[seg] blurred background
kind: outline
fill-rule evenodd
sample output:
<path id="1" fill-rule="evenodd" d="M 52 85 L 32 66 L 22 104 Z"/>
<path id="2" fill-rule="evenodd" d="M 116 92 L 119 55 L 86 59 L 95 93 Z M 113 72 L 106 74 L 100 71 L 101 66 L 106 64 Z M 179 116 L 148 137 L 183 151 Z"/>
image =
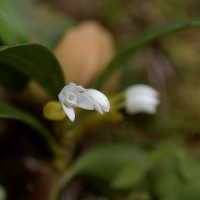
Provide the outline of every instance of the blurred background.
<path id="1" fill-rule="evenodd" d="M 200 29 L 196 27 L 182 30 L 164 35 L 138 51 L 121 65 L 119 70 L 113 74 L 109 81 L 104 84 L 103 90 L 111 96 L 133 84 L 144 83 L 150 85 L 160 93 L 160 104 L 155 115 L 141 113 L 134 115 L 127 114 L 124 109 L 119 110 L 121 115 L 110 121 L 104 121 L 94 127 L 86 127 L 86 133 L 77 140 L 72 139 L 70 133 L 72 125 L 67 124 L 69 129 L 63 139 L 67 143 L 66 164 L 73 165 L 75 158 L 79 158 L 82 152 L 97 145 L 130 142 L 141 150 L 136 156 L 140 157 L 138 166 L 134 166 L 124 177 L 137 177 L 132 187 L 124 185 L 116 189 L 110 189 L 107 185 L 111 178 L 105 174 L 106 181 L 100 181 L 96 172 L 75 178 L 63 189 L 60 199 L 73 200 L 79 199 L 88 200 L 105 200 L 109 199 L 120 200 L 199 200 L 200 176 L 200 93 Z M 60 62 L 67 83 L 72 81 L 87 87 L 106 67 L 116 53 L 134 41 L 148 29 L 172 20 L 184 20 L 188 18 L 198 18 L 200 10 L 200 1 L 196 0 L 154 0 L 148 1 L 140 0 L 11 0 L 29 36 L 28 43 L 38 43 L 45 46 L 52 51 Z M 54 184 L 62 173 L 52 165 L 51 159 L 43 141 L 32 129 L 22 123 L 11 120 L 0 119 L 0 187 L 0 200 L 6 200 L 5 192 L 8 200 L 46 200 Z M 0 96 L 32 113 L 50 129 L 55 137 L 60 139 L 64 125 L 58 122 L 52 123 L 43 119 L 42 108 L 50 98 L 39 86 L 25 78 L 15 80 L 12 78 L 14 84 L 7 84 L 4 70 L 0 64 Z M 140 166 L 146 166 L 143 156 L 147 156 L 154 149 L 156 160 L 152 167 L 144 169 Z M 1 38 L 1 45 L 16 44 Z M 102 171 L 112 171 L 112 164 L 110 169 L 102 168 Z M 111 148 L 111 153 L 116 152 Z"/>

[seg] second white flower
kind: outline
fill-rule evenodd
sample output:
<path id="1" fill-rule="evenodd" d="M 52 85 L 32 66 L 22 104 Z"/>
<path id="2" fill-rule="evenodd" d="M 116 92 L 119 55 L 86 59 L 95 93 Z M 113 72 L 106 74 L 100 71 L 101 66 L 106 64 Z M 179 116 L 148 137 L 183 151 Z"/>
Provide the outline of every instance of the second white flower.
<path id="1" fill-rule="evenodd" d="M 157 105 L 158 105 L 160 101 L 159 98 L 159 93 L 153 88 L 147 85 L 143 84 L 137 84 L 139 85 L 134 85 L 127 88 L 125 92 L 126 110 L 128 113 L 133 114 L 141 112 L 149 113 L 150 114 L 155 114 L 156 112 Z"/>

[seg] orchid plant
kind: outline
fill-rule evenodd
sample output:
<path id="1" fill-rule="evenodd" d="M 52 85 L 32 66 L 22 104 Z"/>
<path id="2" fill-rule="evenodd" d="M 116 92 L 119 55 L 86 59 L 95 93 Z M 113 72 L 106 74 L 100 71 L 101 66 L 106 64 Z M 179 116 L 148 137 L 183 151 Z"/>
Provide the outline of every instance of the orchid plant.
<path id="1" fill-rule="evenodd" d="M 23 26 L 19 16 L 12 11 L 12 20 L 16 22 L 15 27 L 7 22 L 1 13 L 12 5 L 6 0 L 1 0 L 0 5 L 0 22 L 5 26 L 5 32 L 0 26 L 0 37 L 2 45 L 0 49 L 0 81 L 3 88 L 9 88 L 16 91 L 12 94 L 6 93 L 0 88 L 0 117 L 20 121 L 32 128 L 34 133 L 38 134 L 43 140 L 53 159 L 48 163 L 49 171 L 57 175 L 48 193 L 48 200 L 59 200 L 66 186 L 78 176 L 95 179 L 101 187 L 97 192 L 104 191 L 106 195 L 105 186 L 110 192 L 108 196 L 113 192 L 126 191 L 126 197 L 130 199 L 136 199 L 133 194 L 140 194 L 142 190 L 149 200 L 154 197 L 158 199 L 169 199 L 174 193 L 173 187 L 178 186 L 175 191 L 180 197 L 186 186 L 185 191 L 189 191 L 187 183 L 193 184 L 195 190 L 199 188 L 194 176 L 199 172 L 193 166 L 200 167 L 195 160 L 189 157 L 182 147 L 174 145 L 170 137 L 165 141 L 166 145 L 154 144 L 158 137 L 156 136 L 149 140 L 149 136 L 143 136 L 144 132 L 148 132 L 143 123 L 150 118 L 149 123 L 153 131 L 160 131 L 160 124 L 164 123 L 165 127 L 169 128 L 173 125 L 166 113 L 160 117 L 159 108 L 162 104 L 161 98 L 163 94 L 159 86 L 145 80 L 124 85 L 123 89 L 117 88 L 110 92 L 104 88 L 112 74 L 120 68 L 122 72 L 125 71 L 127 60 L 141 48 L 147 46 L 165 34 L 191 27 L 200 27 L 200 19 L 192 19 L 175 21 L 161 25 L 146 32 L 117 52 L 101 73 L 94 77 L 87 88 L 72 82 L 66 83 L 66 78 L 63 74 L 63 69 L 52 51 L 42 45 L 31 43 L 30 30 Z M 46 98 L 40 105 L 28 94 L 26 98 L 16 99 L 16 92 L 21 94 L 25 87 L 29 86 L 31 80 L 42 88 Z M 81 146 L 85 140 L 89 141 L 93 136 L 97 141 L 92 144 Z M 102 140 L 98 139 L 99 133 L 111 137 Z M 138 128 L 140 117 L 136 114 L 142 114 L 142 126 Z M 164 179 L 168 179 L 166 187 Z M 137 129 L 141 136 L 136 135 Z M 133 74 L 139 77 L 139 73 Z M 122 84 L 118 78 L 119 85 Z M 87 145 L 93 147 L 88 149 Z M 138 116 L 139 121 L 135 120 Z M 84 151 L 85 147 L 89 150 Z M 41 116 L 43 107 L 43 116 Z M 4 194 L 4 185 L 2 190 Z"/>

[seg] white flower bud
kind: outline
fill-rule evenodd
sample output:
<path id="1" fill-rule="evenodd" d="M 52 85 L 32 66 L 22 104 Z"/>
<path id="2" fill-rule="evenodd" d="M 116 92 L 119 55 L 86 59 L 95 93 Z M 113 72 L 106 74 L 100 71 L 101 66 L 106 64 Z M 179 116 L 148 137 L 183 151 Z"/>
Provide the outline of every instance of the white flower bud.
<path id="1" fill-rule="evenodd" d="M 67 116 L 68 116 L 71 121 L 74 121 L 75 117 L 74 107 L 79 107 L 84 109 L 91 110 L 96 109 L 99 113 L 103 114 L 103 112 L 108 112 L 110 109 L 110 104 L 107 98 L 104 94 L 97 90 L 93 89 L 86 89 L 81 86 L 77 85 L 73 83 L 70 83 L 70 84 L 64 87 L 61 91 L 58 97 Z"/>
<path id="2" fill-rule="evenodd" d="M 140 84 L 132 86 L 131 86 L 126 89 L 125 92 L 126 110 L 128 113 L 133 114 L 141 112 L 143 112 L 151 114 L 155 114 L 156 112 L 157 105 L 159 104 L 159 94 L 156 90 L 149 86 L 144 84 Z"/>

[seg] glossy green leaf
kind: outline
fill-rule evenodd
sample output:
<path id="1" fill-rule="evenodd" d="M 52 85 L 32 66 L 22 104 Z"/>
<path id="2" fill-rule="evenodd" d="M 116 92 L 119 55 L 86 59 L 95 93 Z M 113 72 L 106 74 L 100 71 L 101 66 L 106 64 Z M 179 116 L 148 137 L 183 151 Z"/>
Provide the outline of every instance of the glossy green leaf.
<path id="1" fill-rule="evenodd" d="M 2 64 L 2 66 L 6 65 L 15 69 L 30 78 L 33 79 L 39 84 L 53 97 L 57 99 L 57 96 L 59 92 L 64 85 L 65 84 L 63 75 L 59 64 L 57 60 L 50 50 L 40 45 L 36 44 L 27 44 L 25 45 L 5 46 L 0 49 L 0 67 Z"/>
<path id="2" fill-rule="evenodd" d="M 24 26 L 22 20 L 16 10 L 14 6 L 10 0 L 1 0 L 0 3 L 0 40 L 1 40 L 6 44 L 12 44 L 23 43 L 28 41 L 28 34 L 25 27 Z"/>
<path id="3" fill-rule="evenodd" d="M 122 169 L 120 172 L 114 179 L 111 183 L 112 188 L 117 189 L 127 190 L 132 188 L 142 181 L 149 169 L 150 165 L 150 164 L 147 159 L 143 160 L 139 160 L 136 162 L 134 162 Z"/>
<path id="4" fill-rule="evenodd" d="M 93 88 L 94 87 L 98 89 L 101 88 L 106 81 L 106 80 L 115 70 L 119 68 L 123 68 L 123 63 L 131 56 L 137 51 L 141 48 L 146 46 L 157 39 L 165 34 L 184 29 L 192 27 L 196 27 L 200 26 L 200 19 L 185 19 L 187 20 L 183 20 L 168 22 L 157 27 L 153 28 L 149 30 L 133 41 L 129 42 L 129 44 L 115 55 L 115 56 L 108 65 L 105 69 L 105 70 L 93 84 Z"/>
<path id="5" fill-rule="evenodd" d="M 24 88 L 28 81 L 28 78 L 24 75 L 22 74 L 17 70 L 5 64 L 0 66 L 0 84 L 7 88 L 8 89 L 15 90 L 13 91 L 18 91 Z"/>
<path id="6" fill-rule="evenodd" d="M 23 122 L 27 124 L 37 131 L 37 132 L 44 140 L 44 141 L 48 146 L 51 152 L 55 155 L 58 153 L 58 149 L 59 149 L 51 134 L 40 122 L 28 113 L 17 108 L 7 103 L 1 99 L 0 100 L 0 118 L 12 119 L 17 120 Z"/>

